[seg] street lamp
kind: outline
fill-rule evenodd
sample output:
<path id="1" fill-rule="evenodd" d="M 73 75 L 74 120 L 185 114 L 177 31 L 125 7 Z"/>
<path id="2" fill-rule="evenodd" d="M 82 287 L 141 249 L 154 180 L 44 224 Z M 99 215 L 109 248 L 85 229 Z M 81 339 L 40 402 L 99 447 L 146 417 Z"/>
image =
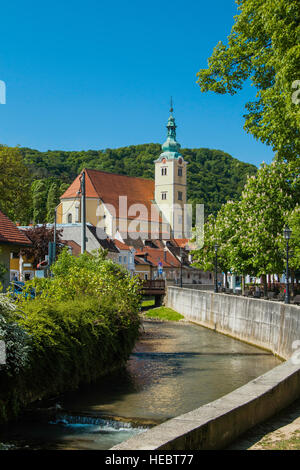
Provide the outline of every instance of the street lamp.
<path id="1" fill-rule="evenodd" d="M 285 299 L 285 303 L 288 304 L 290 303 L 289 284 L 289 268 L 288 264 L 289 258 L 289 240 L 291 236 L 292 231 L 291 230 L 288 226 L 286 226 L 283 231 L 285 240 L 286 240 L 286 288 Z"/>
<path id="2" fill-rule="evenodd" d="M 181 289 L 183 285 L 182 272 L 182 265 L 183 263 L 182 260 L 183 262 L 182 257 L 183 257 L 182 252 L 182 247 L 180 247 L 180 285 Z"/>
<path id="3" fill-rule="evenodd" d="M 214 245 L 215 255 L 215 287 L 214 292 L 217 293 L 218 293 L 218 280 L 217 276 L 218 264 L 218 260 L 217 255 L 218 257 L 218 250 L 219 246 L 217 243 Z"/>

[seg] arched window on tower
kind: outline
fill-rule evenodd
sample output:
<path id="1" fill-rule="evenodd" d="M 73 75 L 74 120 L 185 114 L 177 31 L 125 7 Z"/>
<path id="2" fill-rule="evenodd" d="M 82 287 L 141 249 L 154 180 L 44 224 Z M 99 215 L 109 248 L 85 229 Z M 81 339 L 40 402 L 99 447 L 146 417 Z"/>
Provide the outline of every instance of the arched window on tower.
<path id="1" fill-rule="evenodd" d="M 70 212 L 67 217 L 67 223 L 72 223 L 72 215 Z"/>

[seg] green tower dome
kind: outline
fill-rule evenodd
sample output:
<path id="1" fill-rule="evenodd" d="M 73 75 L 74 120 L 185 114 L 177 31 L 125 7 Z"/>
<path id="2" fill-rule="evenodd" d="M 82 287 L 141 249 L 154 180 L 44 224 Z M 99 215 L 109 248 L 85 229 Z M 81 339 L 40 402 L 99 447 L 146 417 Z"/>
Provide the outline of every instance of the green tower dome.
<path id="1" fill-rule="evenodd" d="M 176 140 L 176 127 L 175 120 L 172 114 L 173 111 L 172 102 L 171 100 L 171 107 L 170 111 L 171 113 L 168 120 L 167 126 L 167 138 L 166 140 L 162 146 L 163 153 L 160 155 L 160 159 L 164 158 L 169 159 L 177 159 L 182 156 L 180 153 L 180 145 Z"/>

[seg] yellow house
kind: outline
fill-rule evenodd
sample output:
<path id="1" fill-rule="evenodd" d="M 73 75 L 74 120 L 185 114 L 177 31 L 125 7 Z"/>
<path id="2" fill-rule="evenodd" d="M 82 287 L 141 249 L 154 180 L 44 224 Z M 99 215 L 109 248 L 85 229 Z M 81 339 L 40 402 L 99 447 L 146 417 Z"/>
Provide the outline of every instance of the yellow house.
<path id="1" fill-rule="evenodd" d="M 30 246 L 32 243 L 17 227 L 9 218 L 0 211 L 0 263 L 5 266 L 6 271 L 3 277 L 2 281 L 5 291 L 8 286 L 11 279 L 10 276 L 10 271 L 11 253 L 18 253 L 22 247 Z"/>
<path id="2" fill-rule="evenodd" d="M 33 268 L 32 261 L 27 259 L 25 256 L 23 257 L 19 255 L 19 250 L 13 250 L 10 254 L 10 281 L 26 281 L 32 279 L 35 275 L 35 269 Z"/>

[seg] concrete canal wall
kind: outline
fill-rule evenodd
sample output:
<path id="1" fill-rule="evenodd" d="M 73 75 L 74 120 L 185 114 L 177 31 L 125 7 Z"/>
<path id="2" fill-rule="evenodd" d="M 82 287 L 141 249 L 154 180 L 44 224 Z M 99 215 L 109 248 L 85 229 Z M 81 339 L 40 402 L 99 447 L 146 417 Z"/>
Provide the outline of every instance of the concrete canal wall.
<path id="1" fill-rule="evenodd" d="M 248 429 L 269 418 L 290 404 L 300 396 L 300 307 L 274 302 L 231 295 L 168 287 L 167 305 L 182 314 L 189 320 L 257 346 L 262 347 L 287 360 L 287 361 L 252 381 L 217 400 L 190 412 L 167 421 L 110 449 L 113 450 L 213 450 L 225 448 Z"/>
<path id="2" fill-rule="evenodd" d="M 167 295 L 167 306 L 182 314 L 187 319 L 221 333 L 227 334 L 235 338 L 266 349 L 284 359 L 288 359 L 294 352 L 293 345 L 294 341 L 300 340 L 300 307 L 279 302 L 233 295 L 187 289 L 181 289 L 177 287 L 169 287 Z"/>

